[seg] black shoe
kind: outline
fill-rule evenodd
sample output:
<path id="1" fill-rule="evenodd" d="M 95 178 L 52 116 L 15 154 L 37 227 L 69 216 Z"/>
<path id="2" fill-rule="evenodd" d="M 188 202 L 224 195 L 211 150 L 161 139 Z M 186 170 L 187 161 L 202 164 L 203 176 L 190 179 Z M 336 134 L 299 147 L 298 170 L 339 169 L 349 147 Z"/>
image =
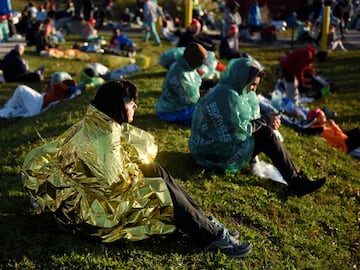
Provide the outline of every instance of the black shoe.
<path id="1" fill-rule="evenodd" d="M 293 178 L 288 182 L 289 184 L 288 189 L 291 194 L 295 195 L 300 197 L 311 193 L 317 190 L 322 187 L 325 183 L 326 182 L 326 178 L 322 178 L 318 180 L 314 181 L 310 181 L 301 171 L 299 175 Z"/>
<path id="2" fill-rule="evenodd" d="M 37 70 L 34 71 L 40 75 L 42 75 L 45 69 L 45 67 L 44 66 L 40 66 Z"/>
<path id="3" fill-rule="evenodd" d="M 245 242 L 241 242 L 237 240 L 236 240 L 231 236 L 230 235 L 227 229 L 223 229 L 222 234 L 219 238 L 219 239 L 211 243 L 208 248 L 210 251 L 215 252 L 215 253 L 219 251 L 225 254 L 230 257 L 236 258 L 240 258 L 245 256 L 251 251 L 252 247 L 251 243 Z"/>
<path id="4" fill-rule="evenodd" d="M 221 230 L 225 229 L 225 226 L 218 220 L 212 215 L 208 217 L 208 218 L 219 231 L 223 231 Z M 229 233 L 233 238 L 237 239 L 239 236 L 239 232 L 236 230 L 228 230 Z"/>

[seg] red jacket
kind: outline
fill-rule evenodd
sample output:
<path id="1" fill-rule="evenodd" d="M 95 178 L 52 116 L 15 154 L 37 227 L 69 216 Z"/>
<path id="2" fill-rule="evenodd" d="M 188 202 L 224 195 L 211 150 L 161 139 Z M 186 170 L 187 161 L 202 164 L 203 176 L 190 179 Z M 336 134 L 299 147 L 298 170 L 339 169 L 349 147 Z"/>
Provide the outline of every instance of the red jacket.
<path id="1" fill-rule="evenodd" d="M 75 82 L 72 80 L 64 80 L 63 82 L 59 82 L 52 84 L 50 90 L 45 94 L 43 102 L 42 107 L 43 108 L 47 107 L 51 102 L 64 100 L 70 97 L 72 93 L 71 88 L 72 86 L 76 86 Z"/>
<path id="2" fill-rule="evenodd" d="M 311 46 L 306 46 L 308 47 L 298 49 L 284 57 L 280 57 L 280 65 L 283 70 L 289 73 L 294 75 L 301 85 L 304 80 L 304 73 L 310 73 L 315 74 L 315 70 L 313 68 L 311 64 L 315 61 L 316 57 L 316 48 Z"/>

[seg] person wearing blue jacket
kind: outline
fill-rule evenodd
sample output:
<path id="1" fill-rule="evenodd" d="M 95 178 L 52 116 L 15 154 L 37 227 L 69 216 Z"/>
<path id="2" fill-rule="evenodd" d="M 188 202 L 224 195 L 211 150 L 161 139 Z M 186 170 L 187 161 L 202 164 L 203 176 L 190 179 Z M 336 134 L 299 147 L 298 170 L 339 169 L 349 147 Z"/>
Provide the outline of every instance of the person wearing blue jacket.
<path id="1" fill-rule="evenodd" d="M 248 16 L 248 22 L 250 30 L 251 35 L 252 34 L 255 32 L 260 31 L 260 30 L 262 26 L 262 21 L 260 9 L 258 2 L 255 0 L 253 0 L 251 5 L 249 9 Z"/>
<path id="2" fill-rule="evenodd" d="M 249 58 L 238 58 L 230 60 L 228 67 L 223 73 L 218 84 L 201 99 L 196 106 L 193 116 L 189 144 L 189 149 L 197 164 L 208 169 L 220 169 L 228 173 L 234 173 L 242 169 L 256 156 L 261 152 L 265 153 L 271 160 L 273 164 L 279 171 L 288 185 L 289 192 L 295 195 L 300 196 L 313 192 L 321 187 L 326 182 L 325 178 L 315 181 L 310 181 L 304 173 L 298 170 L 284 145 L 279 140 L 273 131 L 279 129 L 281 123 L 279 114 L 271 113 L 261 116 L 259 102 L 256 93 L 256 89 L 264 72 L 264 68 L 257 60 Z"/>

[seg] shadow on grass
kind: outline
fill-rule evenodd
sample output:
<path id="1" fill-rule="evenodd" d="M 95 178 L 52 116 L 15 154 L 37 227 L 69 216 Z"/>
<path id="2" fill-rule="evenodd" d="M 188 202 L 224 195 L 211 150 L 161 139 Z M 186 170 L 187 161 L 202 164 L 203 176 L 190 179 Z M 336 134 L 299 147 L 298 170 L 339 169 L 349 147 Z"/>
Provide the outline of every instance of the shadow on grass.
<path id="1" fill-rule="evenodd" d="M 186 181 L 190 179 L 199 174 L 201 169 L 196 164 L 190 153 L 186 153 L 170 151 L 162 151 L 164 152 L 159 152 L 157 156 L 156 161 L 169 171 L 172 176 L 176 178 L 183 180 L 181 181 Z M 186 170 L 183 169 L 186 168 Z"/>
<path id="2" fill-rule="evenodd" d="M 194 247 L 185 236 L 177 232 L 170 235 L 159 237 L 155 236 L 145 240 L 134 242 L 119 241 L 114 243 L 106 244 L 100 242 L 81 235 L 65 232 L 58 227 L 50 214 L 19 214 L 13 215 L 1 213 L 0 222 L 0 235 L 1 239 L 0 246 L 0 265 L 5 265 L 10 262 L 20 262 L 25 259 L 43 267 L 54 265 L 54 258 L 68 257 L 70 261 L 77 258 L 85 258 L 91 256 L 90 258 L 111 257 L 119 261 L 125 261 L 147 254 L 160 257 L 166 254 L 174 253 L 191 256 L 194 252 L 199 252 L 200 248 Z"/>
<path id="3" fill-rule="evenodd" d="M 127 79 L 131 81 L 135 80 L 139 79 L 137 80 L 155 79 L 159 78 L 164 79 L 166 75 L 167 71 L 166 70 L 157 72 L 148 72 L 145 70 L 144 72 L 140 73 L 136 73 L 127 77 Z M 139 89 L 140 91 L 142 90 L 140 89 Z"/>

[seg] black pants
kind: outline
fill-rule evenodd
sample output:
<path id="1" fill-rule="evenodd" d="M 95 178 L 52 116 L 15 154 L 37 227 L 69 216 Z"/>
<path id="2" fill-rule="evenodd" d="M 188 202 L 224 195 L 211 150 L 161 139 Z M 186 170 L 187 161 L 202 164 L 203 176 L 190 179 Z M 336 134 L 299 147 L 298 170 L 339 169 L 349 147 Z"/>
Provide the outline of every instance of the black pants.
<path id="1" fill-rule="evenodd" d="M 183 232 L 190 236 L 199 246 L 206 246 L 215 241 L 219 238 L 220 233 L 217 229 L 204 214 L 200 207 L 173 178 L 166 170 L 156 163 L 150 163 L 152 164 L 141 165 L 141 169 L 145 177 L 160 177 L 164 178 L 171 196 L 174 208 L 174 216 L 175 226 Z"/>
<path id="2" fill-rule="evenodd" d="M 295 76 L 292 74 L 284 70 L 281 71 L 284 78 L 286 82 L 293 83 L 295 80 Z"/>
<path id="3" fill-rule="evenodd" d="M 13 76 L 10 78 L 5 78 L 5 81 L 8 82 L 37 82 L 41 81 L 41 78 L 39 74 L 35 72 L 29 72 L 19 75 Z"/>
<path id="4" fill-rule="evenodd" d="M 348 137 L 345 141 L 346 144 L 348 149 L 348 152 L 350 152 L 354 150 L 359 147 L 360 147 L 360 128 L 355 128 L 349 131 L 345 132 L 344 132 Z"/>
<path id="5" fill-rule="evenodd" d="M 298 170 L 291 157 L 284 145 L 280 142 L 273 131 L 271 127 L 263 125 L 253 133 L 255 140 L 255 146 L 253 156 L 254 157 L 261 152 L 265 153 L 271 160 L 273 164 L 279 171 L 283 177 L 285 181 L 289 183 L 293 177 L 297 176 Z"/>

